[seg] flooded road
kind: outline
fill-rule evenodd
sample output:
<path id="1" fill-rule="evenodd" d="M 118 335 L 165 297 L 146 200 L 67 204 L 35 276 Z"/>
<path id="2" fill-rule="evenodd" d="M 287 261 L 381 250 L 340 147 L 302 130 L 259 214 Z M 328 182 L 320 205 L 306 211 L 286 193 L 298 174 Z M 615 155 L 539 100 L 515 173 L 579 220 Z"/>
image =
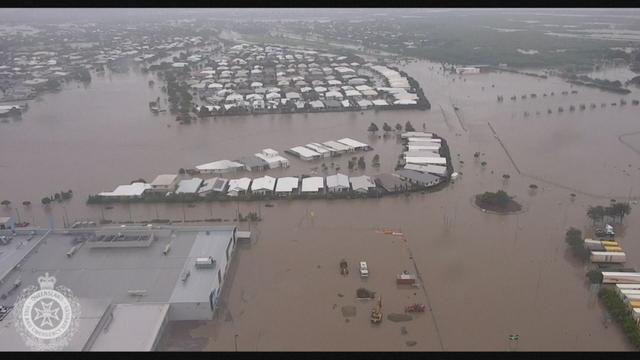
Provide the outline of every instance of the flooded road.
<path id="1" fill-rule="evenodd" d="M 585 228 L 591 224 L 585 215 L 588 205 L 607 205 L 610 197 L 640 196 L 640 155 L 618 141 L 620 134 L 640 131 L 639 107 L 630 105 L 639 92 L 624 96 L 571 86 L 557 79 L 544 80 L 512 74 L 486 74 L 461 78 L 438 73 L 436 64 L 414 61 L 403 68 L 421 83 L 433 107 L 430 111 L 402 111 L 221 117 L 179 126 L 170 115 L 151 115 L 146 104 L 160 95 L 159 86 L 148 88 L 149 76 L 133 73 L 95 78 L 88 89 L 72 87 L 33 103 L 21 121 L 0 125 L 0 190 L 13 205 L 0 208 L 0 216 L 17 211 L 27 220 L 46 227 L 47 219 L 39 198 L 61 190 L 73 189 L 75 197 L 63 206 L 54 203 L 50 211 L 59 227 L 66 210 L 68 218 L 123 221 L 168 218 L 177 221 L 216 217 L 232 222 L 238 212 L 258 211 L 265 220 L 250 227 L 254 234 L 253 245 L 239 250 L 225 294 L 220 320 L 191 326 L 192 341 L 207 350 L 233 350 L 236 342 L 239 350 L 631 350 L 617 326 L 603 327 L 603 312 L 585 280 L 586 267 L 568 256 L 563 234 L 569 226 Z M 438 193 L 362 200 L 276 201 L 271 209 L 262 202 L 182 205 L 114 205 L 113 209 L 85 205 L 87 195 L 110 190 L 140 177 L 150 181 L 157 175 L 220 159 L 231 159 L 270 147 L 279 151 L 310 142 L 350 137 L 370 143 L 376 149 L 365 154 L 368 174 L 391 171 L 402 149 L 394 138 L 372 138 L 365 132 L 370 122 L 394 124 L 410 121 L 418 131 L 423 126 L 447 139 L 455 169 L 463 174 L 458 182 Z M 474 194 L 503 188 L 524 205 L 526 211 L 518 215 L 500 216 L 483 213 L 470 204 Z M 640 243 L 633 241 L 640 230 L 640 210 L 635 208 L 625 220 L 627 236 L 618 240 L 627 253 L 629 266 L 640 266 Z M 355 300 L 355 290 L 362 285 L 382 295 L 385 319 L 379 326 L 371 326 L 368 315 L 374 303 Z M 415 302 L 428 303 L 432 309 L 408 322 L 391 322 L 385 317 Z M 403 270 L 413 271 L 413 262 L 422 276 L 424 289 L 398 289 L 394 276 Z M 305 162 L 291 158 L 291 168 L 265 172 L 274 176 L 309 173 L 323 162 Z M 356 266 L 360 260 L 367 260 L 371 274 L 366 281 L 359 279 Z M 339 259 L 347 258 L 352 272 L 345 278 L 338 274 Z M 403 232 L 407 240 L 375 232 L 382 227 Z M 345 319 L 340 308 L 355 305 L 357 315 Z M 331 160 L 347 173 L 348 156 Z M 369 166 L 373 154 L 381 154 L 381 169 Z M 640 135 L 626 139 L 640 148 Z M 609 106 L 622 98 L 627 99 L 627 106 Z M 521 335 L 516 345 L 508 340 L 509 334 Z M 522 100 L 520 95 L 536 93 L 538 98 Z M 532 182 L 540 187 L 534 195 L 528 192 Z M 32 200 L 31 210 L 20 205 L 23 200 Z M 580 103 L 588 104 L 585 111 L 577 110 Z M 505 95 L 503 104 L 496 101 L 497 95 Z M 476 150 L 484 154 L 474 161 Z M 599 106 L 589 111 L 591 101 Z M 511 174 L 506 183 L 501 175 Z M 566 109 L 558 115 L 558 105 Z M 576 112 L 567 111 L 574 103 Z M 181 347 L 173 342 L 169 349 Z"/>

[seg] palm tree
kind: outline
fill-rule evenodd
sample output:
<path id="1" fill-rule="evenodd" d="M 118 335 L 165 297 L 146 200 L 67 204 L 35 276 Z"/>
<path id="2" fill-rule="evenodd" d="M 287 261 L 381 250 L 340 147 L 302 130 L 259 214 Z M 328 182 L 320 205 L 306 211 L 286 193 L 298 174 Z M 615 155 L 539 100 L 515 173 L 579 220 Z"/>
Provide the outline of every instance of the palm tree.
<path id="1" fill-rule="evenodd" d="M 5 206 L 5 208 L 7 208 L 11 205 L 11 201 L 7 200 L 2 200 L 4 201 L 0 202 L 1 205 Z"/>
<path id="2" fill-rule="evenodd" d="M 31 202 L 27 200 L 28 201 L 24 201 L 22 202 L 23 206 L 28 207 L 31 205 Z"/>
<path id="3" fill-rule="evenodd" d="M 611 206 L 611 212 L 615 217 L 619 217 L 620 221 L 621 223 L 624 217 L 624 216 L 629 214 L 631 210 L 629 203 L 616 203 Z"/>

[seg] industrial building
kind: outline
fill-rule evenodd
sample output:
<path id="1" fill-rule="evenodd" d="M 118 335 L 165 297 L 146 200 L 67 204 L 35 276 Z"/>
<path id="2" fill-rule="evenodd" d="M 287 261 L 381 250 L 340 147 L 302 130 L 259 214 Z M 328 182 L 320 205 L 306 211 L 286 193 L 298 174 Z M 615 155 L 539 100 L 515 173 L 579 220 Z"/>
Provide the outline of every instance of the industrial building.
<path id="1" fill-rule="evenodd" d="M 14 304 L 22 288 L 38 284 L 38 278 L 48 273 L 55 277 L 57 285 L 68 287 L 78 299 L 81 307 L 80 328 L 65 350 L 78 351 L 149 351 L 154 349 L 167 321 L 183 320 L 212 320 L 237 242 L 237 228 L 233 226 L 212 226 L 184 227 L 162 226 L 124 226 L 89 229 L 21 231 L 16 234 L 13 244 L 24 243 L 25 245 L 0 258 L 0 292 L 3 304 Z M 0 350 L 28 350 L 14 326 L 8 326 L 14 317 L 9 316 L 0 321 Z M 105 246 L 93 246 L 102 242 Z M 18 247 L 9 243 L 9 248 Z"/>

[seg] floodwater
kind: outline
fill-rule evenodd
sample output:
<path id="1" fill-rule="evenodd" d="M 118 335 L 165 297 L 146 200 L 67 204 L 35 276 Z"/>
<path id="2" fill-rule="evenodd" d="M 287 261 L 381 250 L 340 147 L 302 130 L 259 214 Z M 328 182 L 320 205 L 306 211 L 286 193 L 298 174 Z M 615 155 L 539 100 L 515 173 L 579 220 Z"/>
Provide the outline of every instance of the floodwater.
<path id="1" fill-rule="evenodd" d="M 631 350 L 619 328 L 603 326 L 603 311 L 585 280 L 586 266 L 575 262 L 567 252 L 563 234 L 570 225 L 587 229 L 586 207 L 598 204 L 607 205 L 611 197 L 639 196 L 640 156 L 618 140 L 619 135 L 640 131 L 637 121 L 639 107 L 630 105 L 638 93 L 622 96 L 580 87 L 575 95 L 569 85 L 557 79 L 540 79 L 513 74 L 485 74 L 462 77 L 441 74 L 437 64 L 420 61 L 402 67 L 423 86 L 433 106 L 430 111 L 363 112 L 222 117 L 179 126 L 170 115 L 152 115 L 146 104 L 160 95 L 159 86 L 148 88 L 149 75 L 130 73 L 95 78 L 87 89 L 74 86 L 33 102 L 21 121 L 0 125 L 0 190 L 13 205 L 0 209 L 0 216 L 18 210 L 24 219 L 46 227 L 46 215 L 38 199 L 60 190 L 72 189 L 75 197 L 63 206 L 55 203 L 50 211 L 56 224 L 61 227 L 65 210 L 69 218 L 109 219 L 119 221 L 169 218 L 177 221 L 216 217 L 233 221 L 236 212 L 258 211 L 264 220 L 250 226 L 254 236 L 252 246 L 239 249 L 223 296 L 224 304 L 218 321 L 173 325 L 190 331 L 193 342 L 163 341 L 163 349 L 256 350 Z M 372 138 L 365 132 L 370 122 L 403 123 L 409 120 L 417 128 L 435 132 L 447 138 L 456 170 L 463 174 L 458 182 L 438 193 L 359 200 L 273 201 L 275 207 L 266 208 L 264 202 L 182 205 L 114 205 L 114 209 L 84 205 L 87 196 L 142 177 L 150 182 L 156 175 L 220 159 L 231 159 L 270 147 L 279 151 L 309 142 L 351 137 L 373 144 L 375 150 L 364 154 L 368 164 L 376 152 L 382 157 L 379 171 L 368 166 L 364 173 L 389 172 L 402 150 L 394 138 Z M 474 194 L 502 188 L 517 198 L 527 210 L 519 215 L 500 216 L 483 213 L 470 204 Z M 625 221 L 625 236 L 620 239 L 631 267 L 640 265 L 640 243 L 632 240 L 640 231 L 640 210 L 634 208 Z M 355 290 L 362 286 L 381 294 L 385 319 L 378 325 L 370 324 L 369 313 L 374 303 L 355 300 Z M 391 322 L 385 317 L 415 302 L 428 304 L 427 311 L 406 322 Z M 291 168 L 265 172 L 274 176 L 309 173 L 322 163 L 291 159 Z M 394 276 L 404 270 L 414 273 L 418 270 L 423 285 L 416 289 L 397 288 Z M 357 263 L 367 260 L 371 277 L 364 281 L 358 277 Z M 337 263 L 344 257 L 351 267 L 349 277 L 340 276 Z M 403 232 L 405 239 L 375 232 L 383 227 Z M 341 307 L 356 306 L 356 316 L 344 318 Z M 330 160 L 346 172 L 348 156 Z M 625 138 L 640 149 L 640 136 Z M 528 193 L 531 182 L 540 186 L 535 194 Z M 522 100 L 520 95 L 536 93 L 538 98 Z M 29 210 L 20 205 L 25 199 L 34 203 Z M 517 343 L 508 341 L 509 334 L 519 334 Z M 627 106 L 609 105 L 627 98 Z M 585 112 L 578 109 L 579 103 L 588 104 Z M 505 95 L 503 104 L 496 101 L 497 95 Z M 474 162 L 473 152 L 484 154 Z M 501 175 L 511 174 L 507 183 Z M 599 106 L 590 111 L 591 101 Z M 567 111 L 572 103 L 577 111 Z M 558 105 L 566 110 L 558 115 Z M 573 202 L 568 194 L 578 194 Z"/>

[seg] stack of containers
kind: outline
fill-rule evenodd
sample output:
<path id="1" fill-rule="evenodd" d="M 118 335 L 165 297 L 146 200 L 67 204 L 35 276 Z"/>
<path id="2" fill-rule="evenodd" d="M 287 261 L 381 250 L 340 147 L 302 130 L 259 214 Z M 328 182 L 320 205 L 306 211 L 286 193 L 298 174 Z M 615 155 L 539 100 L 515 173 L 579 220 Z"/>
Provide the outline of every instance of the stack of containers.
<path id="1" fill-rule="evenodd" d="M 626 260 L 626 255 L 623 251 L 618 242 L 611 240 L 593 240 L 587 238 L 584 242 L 586 248 L 591 250 L 591 261 L 595 263 L 624 263 Z"/>

